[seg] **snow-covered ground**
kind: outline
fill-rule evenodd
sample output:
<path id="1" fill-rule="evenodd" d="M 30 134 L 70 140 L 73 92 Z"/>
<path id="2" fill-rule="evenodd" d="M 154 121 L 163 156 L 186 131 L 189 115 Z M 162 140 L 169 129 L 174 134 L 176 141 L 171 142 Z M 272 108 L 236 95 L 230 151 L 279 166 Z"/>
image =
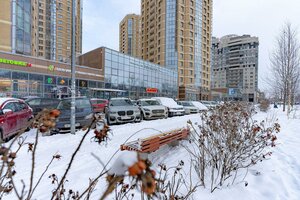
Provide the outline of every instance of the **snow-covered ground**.
<path id="1" fill-rule="evenodd" d="M 270 110 L 269 113 L 259 113 L 254 117 L 258 120 L 275 117 L 279 119 L 279 122 L 282 128 L 278 136 L 278 146 L 272 149 L 273 153 L 270 160 L 262 162 L 250 169 L 246 180 L 249 186 L 245 187 L 245 182 L 237 182 L 232 186 L 217 190 L 213 193 L 203 187 L 199 187 L 193 197 L 195 199 L 220 199 L 225 200 L 238 199 L 265 200 L 300 199 L 300 137 L 299 133 L 300 123 L 300 119 L 287 119 L 286 115 L 279 110 Z M 92 131 L 89 136 L 85 141 L 79 152 L 67 178 L 69 180 L 65 185 L 66 188 L 81 192 L 86 188 L 89 182 L 89 178 L 94 178 L 102 171 L 103 167 L 91 154 L 92 153 L 98 156 L 103 163 L 107 163 L 110 158 L 129 137 L 132 136 L 131 141 L 135 139 L 186 126 L 188 119 L 195 123 L 201 121 L 197 114 L 185 116 L 151 121 L 144 121 L 140 123 L 119 125 L 111 127 L 113 134 L 110 136 L 111 140 L 105 145 L 99 145 L 90 139 L 93 135 Z M 75 135 L 68 134 L 40 137 L 39 140 L 36 162 L 35 183 L 54 154 L 58 153 L 62 156 L 60 160 L 54 161 L 41 183 L 34 194 L 34 199 L 48 199 L 55 186 L 51 186 L 51 180 L 47 177 L 54 173 L 60 178 L 70 159 L 72 153 L 83 135 L 83 132 L 79 132 Z M 179 146 L 175 147 L 165 147 L 149 156 L 155 168 L 160 163 L 164 163 L 169 166 L 176 166 L 180 160 L 184 160 L 187 164 L 189 160 L 188 152 L 183 148 Z M 31 155 L 26 146 L 19 151 L 16 161 L 16 165 L 17 173 L 15 178 L 18 185 L 21 187 L 20 180 L 23 179 L 27 185 L 30 175 Z M 103 179 L 97 185 L 94 194 L 95 199 L 99 198 L 105 188 L 105 180 Z M 28 142 L 34 142 L 34 130 L 26 134 Z M 3 198 L 6 199 L 13 199 L 11 195 Z M 114 159 L 115 159 L 123 152 L 118 152 Z M 195 181 L 198 177 L 194 177 Z"/>

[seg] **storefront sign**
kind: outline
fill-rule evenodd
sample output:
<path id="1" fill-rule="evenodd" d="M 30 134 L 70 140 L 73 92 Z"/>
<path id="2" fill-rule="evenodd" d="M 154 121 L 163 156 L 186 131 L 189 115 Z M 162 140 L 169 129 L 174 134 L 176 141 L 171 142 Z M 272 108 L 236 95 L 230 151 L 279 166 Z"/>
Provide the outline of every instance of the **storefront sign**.
<path id="1" fill-rule="evenodd" d="M 32 65 L 33 64 L 21 61 L 12 60 L 1 58 L 0 59 L 0 63 L 8 64 L 13 65 L 21 66 L 26 67 L 31 67 Z"/>
<path id="2" fill-rule="evenodd" d="M 53 72 L 55 68 L 54 65 L 49 65 L 48 68 L 48 70 Z"/>
<path id="3" fill-rule="evenodd" d="M 158 91 L 158 89 L 156 88 L 146 88 L 146 92 L 149 93 L 157 93 Z"/>
<path id="4" fill-rule="evenodd" d="M 75 71 L 76 74 L 88 75 L 90 76 L 103 77 L 101 75 L 97 74 L 89 73 L 87 72 Z M 56 71 L 63 72 L 71 73 L 71 70 L 67 69 L 59 68 L 55 68 Z"/>

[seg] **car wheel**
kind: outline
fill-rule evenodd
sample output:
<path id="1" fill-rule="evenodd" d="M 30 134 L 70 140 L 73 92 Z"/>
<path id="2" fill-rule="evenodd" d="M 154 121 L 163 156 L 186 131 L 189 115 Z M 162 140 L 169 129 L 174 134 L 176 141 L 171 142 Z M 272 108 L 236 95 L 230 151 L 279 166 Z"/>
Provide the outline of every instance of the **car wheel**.
<path id="1" fill-rule="evenodd" d="M 3 132 L 0 128 L 0 143 L 4 143 L 9 141 L 9 138 L 5 138 L 4 140 Z"/>

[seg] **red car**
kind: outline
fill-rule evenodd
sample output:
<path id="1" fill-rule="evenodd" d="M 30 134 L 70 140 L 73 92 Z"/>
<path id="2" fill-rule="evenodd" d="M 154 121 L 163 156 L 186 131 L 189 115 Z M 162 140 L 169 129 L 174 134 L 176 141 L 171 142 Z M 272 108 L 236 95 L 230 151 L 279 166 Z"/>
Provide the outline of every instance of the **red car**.
<path id="1" fill-rule="evenodd" d="M 105 105 L 106 107 L 108 103 L 108 100 L 104 99 L 97 99 L 93 98 L 95 99 L 91 99 L 92 106 L 95 113 L 102 112 L 104 112 Z"/>
<path id="2" fill-rule="evenodd" d="M 5 141 L 6 141 L 12 136 L 17 133 L 21 130 L 28 128 L 29 124 L 29 120 L 33 118 L 32 110 L 23 100 L 14 98 L 0 98 L 0 140 Z"/>

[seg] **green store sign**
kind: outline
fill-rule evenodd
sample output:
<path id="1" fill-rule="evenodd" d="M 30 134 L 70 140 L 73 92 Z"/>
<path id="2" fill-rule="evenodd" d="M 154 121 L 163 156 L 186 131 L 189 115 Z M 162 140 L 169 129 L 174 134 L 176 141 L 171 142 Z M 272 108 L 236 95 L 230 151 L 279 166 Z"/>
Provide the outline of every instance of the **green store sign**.
<path id="1" fill-rule="evenodd" d="M 32 65 L 31 63 L 20 61 L 12 60 L 1 58 L 0 59 L 0 63 L 8 64 L 13 65 L 21 66 L 26 67 L 31 67 Z"/>

